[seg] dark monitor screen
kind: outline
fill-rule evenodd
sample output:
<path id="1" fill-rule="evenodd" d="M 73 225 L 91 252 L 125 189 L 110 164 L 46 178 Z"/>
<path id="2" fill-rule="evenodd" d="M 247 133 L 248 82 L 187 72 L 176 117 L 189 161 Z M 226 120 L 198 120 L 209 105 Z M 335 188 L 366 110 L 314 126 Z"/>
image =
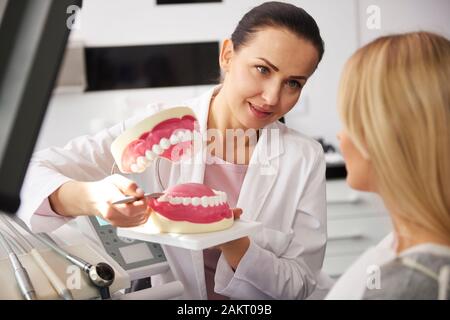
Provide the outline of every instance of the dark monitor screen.
<path id="1" fill-rule="evenodd" d="M 157 0 L 157 4 L 159 5 L 174 4 L 185 4 L 202 3 L 207 3 L 218 2 L 222 2 L 222 0 Z"/>
<path id="2" fill-rule="evenodd" d="M 85 49 L 85 55 L 88 85 L 88 91 L 123 89 L 150 88 L 161 87 L 184 86 L 215 84 L 219 81 L 220 73 L 218 61 L 219 47 L 219 42 L 200 42 L 196 43 L 165 44 L 113 47 L 90 47 Z"/>
<path id="3" fill-rule="evenodd" d="M 20 192 L 29 161 L 32 154 L 47 106 L 53 89 L 64 52 L 70 30 L 68 22 L 70 15 L 68 8 L 74 5 L 81 7 L 81 0 L 14 0 L 0 1 L 0 122 L 0 210 L 12 213 L 16 212 L 20 204 Z"/>

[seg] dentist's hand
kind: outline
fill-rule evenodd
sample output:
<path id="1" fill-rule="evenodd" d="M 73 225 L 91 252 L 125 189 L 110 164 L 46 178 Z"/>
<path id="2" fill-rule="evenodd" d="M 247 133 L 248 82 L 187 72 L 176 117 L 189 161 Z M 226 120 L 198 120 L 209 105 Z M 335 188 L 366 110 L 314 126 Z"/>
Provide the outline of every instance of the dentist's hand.
<path id="1" fill-rule="evenodd" d="M 144 197 L 144 191 L 138 187 L 135 182 L 120 175 L 115 174 L 99 181 L 88 184 L 88 196 L 89 206 L 94 214 L 103 218 L 115 226 L 128 227 L 140 225 L 146 222 L 150 213 L 147 209 L 147 201 Z M 126 196 L 134 196 L 141 199 L 130 203 L 113 205 L 111 203 Z"/>
<path id="2" fill-rule="evenodd" d="M 232 269 L 236 270 L 240 261 L 247 251 L 250 245 L 250 241 L 249 237 L 243 237 L 217 246 L 223 253 L 225 258 Z M 240 218 L 243 209 L 237 208 L 232 209 L 235 220 Z"/>
<path id="3" fill-rule="evenodd" d="M 128 227 L 136 226 L 145 223 L 149 216 L 150 212 L 147 208 L 147 200 L 143 198 L 144 192 L 139 188 L 135 182 L 117 174 L 95 182 L 87 182 L 71 181 L 64 184 L 49 197 L 50 203 L 54 211 L 64 216 L 94 215 L 99 216 L 106 220 L 115 226 Z M 131 203 L 114 205 L 110 204 L 113 202 L 125 196 L 134 196 L 142 199 Z"/>
<path id="4" fill-rule="evenodd" d="M 234 220 L 239 219 L 242 214 L 242 212 L 243 212 L 241 208 L 235 208 L 231 209 L 233 213 L 234 219 Z"/>

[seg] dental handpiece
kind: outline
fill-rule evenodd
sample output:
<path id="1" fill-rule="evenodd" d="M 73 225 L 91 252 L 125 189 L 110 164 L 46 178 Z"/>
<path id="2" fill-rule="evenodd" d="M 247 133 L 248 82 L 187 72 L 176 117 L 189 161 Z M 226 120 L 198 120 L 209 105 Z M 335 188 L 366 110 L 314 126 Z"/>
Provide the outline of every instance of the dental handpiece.
<path id="1" fill-rule="evenodd" d="M 113 282 L 115 277 L 115 273 L 112 267 L 107 264 L 102 262 L 95 265 L 95 266 L 78 257 L 72 255 L 56 245 L 41 235 L 37 234 L 35 237 L 57 252 L 59 254 L 71 262 L 75 265 L 81 268 L 88 276 L 92 284 L 94 284 L 99 290 L 102 299 L 109 299 L 110 297 L 109 287 Z"/>
<path id="2" fill-rule="evenodd" d="M 28 273 L 21 263 L 17 256 L 14 252 L 11 247 L 7 241 L 0 230 L 0 243 L 4 249 L 7 253 L 10 262 L 13 268 L 15 277 L 20 290 L 23 296 L 27 300 L 36 300 L 37 298 L 36 293 L 29 277 Z"/>

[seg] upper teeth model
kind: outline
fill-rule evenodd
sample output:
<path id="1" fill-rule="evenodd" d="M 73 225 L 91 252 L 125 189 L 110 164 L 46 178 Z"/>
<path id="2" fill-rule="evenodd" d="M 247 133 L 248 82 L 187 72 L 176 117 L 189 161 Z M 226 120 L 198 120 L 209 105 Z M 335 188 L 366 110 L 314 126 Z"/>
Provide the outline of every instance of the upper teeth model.
<path id="1" fill-rule="evenodd" d="M 226 229 L 232 226 L 234 219 L 232 212 L 227 202 L 227 197 L 224 192 L 213 190 L 206 185 L 195 183 L 187 183 L 174 186 L 165 191 L 163 196 L 157 199 L 150 198 L 148 204 L 152 211 L 149 222 L 161 232 L 180 233 L 198 233 L 216 231 Z"/>
<path id="2" fill-rule="evenodd" d="M 164 110 L 141 121 L 133 127 L 128 129 L 115 139 L 111 146 L 111 152 L 121 172 L 128 173 L 135 173 L 142 172 L 158 157 L 163 157 L 172 161 L 178 161 L 180 157 L 187 153 L 192 147 L 193 133 L 197 125 L 197 121 L 193 112 L 189 107 L 176 107 Z"/>

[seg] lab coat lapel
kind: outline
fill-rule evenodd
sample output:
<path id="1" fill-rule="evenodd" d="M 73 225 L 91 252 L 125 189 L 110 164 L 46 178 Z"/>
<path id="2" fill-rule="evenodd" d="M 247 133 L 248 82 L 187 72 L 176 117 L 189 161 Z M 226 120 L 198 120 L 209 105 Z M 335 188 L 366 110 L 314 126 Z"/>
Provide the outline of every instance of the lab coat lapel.
<path id="1" fill-rule="evenodd" d="M 242 219 L 255 220 L 257 219 L 272 188 L 277 178 L 280 164 L 280 156 L 284 153 L 283 140 L 283 127 L 274 123 L 262 129 L 262 133 L 251 158 L 241 189 L 238 201 L 236 206 L 243 209 Z"/>

